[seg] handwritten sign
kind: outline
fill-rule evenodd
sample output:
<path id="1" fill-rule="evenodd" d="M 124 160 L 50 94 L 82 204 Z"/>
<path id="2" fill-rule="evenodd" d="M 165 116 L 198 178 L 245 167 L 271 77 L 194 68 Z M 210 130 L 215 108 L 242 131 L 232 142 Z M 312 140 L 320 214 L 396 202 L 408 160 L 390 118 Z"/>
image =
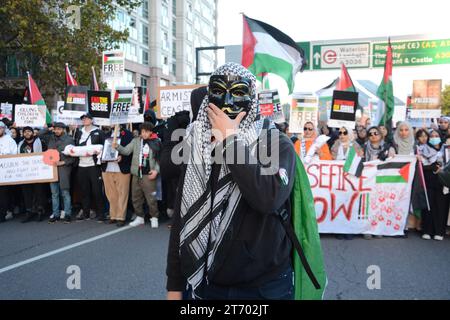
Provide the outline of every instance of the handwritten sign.
<path id="1" fill-rule="evenodd" d="M 44 127 L 46 120 L 46 105 L 38 105 L 20 104 L 15 106 L 14 111 L 14 120 L 17 127 L 22 127 L 29 126 L 34 127 Z"/>
<path id="2" fill-rule="evenodd" d="M 49 159 L 50 153 L 33 153 L 31 154 L 25 154 L 0 156 L 0 186 L 11 185 L 37 183 L 45 183 L 58 181 L 57 167 L 49 164 L 52 159 Z"/>
<path id="3" fill-rule="evenodd" d="M 191 104 L 190 102 L 191 92 L 195 89 L 203 85 L 190 85 L 188 86 L 177 86 L 159 87 L 158 90 L 157 102 L 158 110 L 158 116 L 162 118 L 168 118 L 172 116 L 176 113 L 182 111 L 191 111 Z"/>

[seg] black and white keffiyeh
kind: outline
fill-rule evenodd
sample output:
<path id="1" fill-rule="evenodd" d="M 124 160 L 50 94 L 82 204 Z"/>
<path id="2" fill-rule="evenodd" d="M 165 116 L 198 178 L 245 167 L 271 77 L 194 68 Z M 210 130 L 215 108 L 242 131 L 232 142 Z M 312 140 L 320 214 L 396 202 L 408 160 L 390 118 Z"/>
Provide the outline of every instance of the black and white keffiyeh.
<path id="1" fill-rule="evenodd" d="M 212 155 L 213 145 L 211 141 L 211 126 L 206 109 L 210 103 L 207 95 L 203 101 L 196 121 L 192 123 L 185 140 L 189 154 L 189 159 L 183 185 L 180 213 L 182 229 L 180 233 L 180 253 L 191 258 L 190 263 L 184 265 L 188 283 L 192 286 L 194 292 L 204 278 L 206 272 L 210 269 L 225 232 L 229 226 L 231 222 L 241 197 L 241 193 L 237 185 L 232 180 L 231 175 L 226 164 L 221 164 L 219 178 L 213 196 L 209 181 L 212 169 Z M 253 97 L 250 106 L 250 110 L 240 124 L 238 136 L 246 145 L 250 145 L 257 140 L 262 128 L 262 121 L 257 119 L 256 77 L 239 64 L 227 63 L 216 70 L 212 75 L 232 75 L 244 77 L 251 80 L 251 93 Z"/>

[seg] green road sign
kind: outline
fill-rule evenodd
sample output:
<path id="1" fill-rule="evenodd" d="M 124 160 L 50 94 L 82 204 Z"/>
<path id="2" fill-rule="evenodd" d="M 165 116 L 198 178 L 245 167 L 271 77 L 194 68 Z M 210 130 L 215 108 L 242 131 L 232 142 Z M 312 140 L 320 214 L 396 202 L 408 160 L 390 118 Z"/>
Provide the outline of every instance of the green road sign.
<path id="1" fill-rule="evenodd" d="M 345 43 L 312 45 L 312 62 L 313 70 L 334 69 L 339 69 L 343 62 L 347 68 L 370 68 L 370 42 L 360 42 L 358 43 Z"/>
<path id="2" fill-rule="evenodd" d="M 309 70 L 311 65 L 310 56 L 310 51 L 311 43 L 309 42 L 297 42 L 296 44 L 302 49 L 303 49 L 307 63 L 305 66 L 304 70 Z"/>
<path id="3" fill-rule="evenodd" d="M 393 66 L 417 66 L 443 64 L 450 64 L 450 39 L 442 39 L 440 40 L 427 40 L 405 41 L 393 41 L 391 42 L 393 53 Z M 373 43 L 372 46 L 372 67 L 384 67 L 386 55 L 386 50 L 388 43 L 384 42 L 385 43 Z"/>

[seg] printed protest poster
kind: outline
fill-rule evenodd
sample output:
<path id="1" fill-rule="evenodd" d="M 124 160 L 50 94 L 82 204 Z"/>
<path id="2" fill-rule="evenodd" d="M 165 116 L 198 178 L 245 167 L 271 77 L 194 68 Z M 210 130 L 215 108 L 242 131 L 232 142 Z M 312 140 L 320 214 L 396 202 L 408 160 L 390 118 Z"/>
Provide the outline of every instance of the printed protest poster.
<path id="1" fill-rule="evenodd" d="M 13 120 L 13 104 L 7 103 L 1 103 L 0 106 L 0 120 L 6 118 L 11 121 Z"/>
<path id="2" fill-rule="evenodd" d="M 286 121 L 280 101 L 278 90 L 264 90 L 259 93 L 258 96 L 260 112 L 261 116 L 267 117 L 276 123 L 282 123 Z"/>
<path id="3" fill-rule="evenodd" d="M 71 112 L 72 111 L 64 111 L 65 101 L 57 101 L 57 105 L 56 114 L 53 118 L 56 122 L 61 122 L 67 125 L 81 125 L 82 123 L 80 117 L 74 117 Z"/>
<path id="4" fill-rule="evenodd" d="M 441 100 L 442 80 L 413 80 L 413 91 L 411 104 L 412 104 L 411 114 L 411 118 L 437 118 L 441 116 Z"/>
<path id="5" fill-rule="evenodd" d="M 138 101 L 136 101 L 136 88 L 130 87 L 124 87 L 120 88 L 117 88 L 114 93 L 114 97 L 110 115 L 110 124 L 113 125 L 117 124 L 136 123 L 143 123 L 143 118 L 142 109 Z"/>
<path id="6" fill-rule="evenodd" d="M 93 117 L 94 124 L 101 126 L 110 126 L 111 99 L 111 91 L 88 91 L 88 111 Z"/>
<path id="7" fill-rule="evenodd" d="M 306 169 L 312 190 L 318 225 L 320 233 L 357 234 L 367 234 L 391 236 L 402 235 L 405 227 L 409 211 L 412 183 L 414 177 L 416 160 L 415 156 L 398 156 L 385 162 L 380 161 L 366 162 L 362 174 L 359 178 L 344 172 L 344 161 L 327 161 L 315 160 L 307 165 Z"/>
<path id="8" fill-rule="evenodd" d="M 298 93 L 294 93 L 290 112 L 289 123 L 289 131 L 292 133 L 303 133 L 304 124 L 307 122 L 312 122 L 317 128 L 318 122 L 318 99 L 316 95 Z"/>
<path id="9" fill-rule="evenodd" d="M 11 185 L 17 185 L 35 183 L 45 183 L 58 181 L 58 176 L 57 167 L 51 164 L 58 160 L 54 157 L 60 156 L 58 152 L 54 150 L 49 150 L 43 153 L 24 154 L 14 155 L 0 156 L 0 186 Z"/>
<path id="10" fill-rule="evenodd" d="M 358 93 L 356 92 L 341 91 L 335 90 L 333 94 L 332 105 L 328 126 L 332 128 L 337 128 L 344 127 L 354 128 L 355 126 L 356 112 L 358 104 Z"/>
<path id="11" fill-rule="evenodd" d="M 88 108 L 87 97 L 87 92 L 89 88 L 86 86 L 68 86 L 66 89 L 66 95 L 64 107 L 62 111 L 62 117 L 66 119 L 73 119 L 64 123 L 68 125 L 71 124 L 75 124 L 80 117 L 87 112 Z"/>
<path id="12" fill-rule="evenodd" d="M 107 51 L 103 52 L 102 67 L 102 80 L 108 84 L 115 83 L 120 83 L 124 80 L 125 76 L 125 60 L 124 51 Z"/>
<path id="13" fill-rule="evenodd" d="M 176 113 L 182 111 L 191 111 L 191 106 L 190 101 L 191 93 L 194 89 L 203 86 L 201 85 L 188 85 L 186 86 L 176 86 L 158 87 L 157 102 L 157 109 L 158 117 L 165 119 L 171 117 Z"/>
<path id="14" fill-rule="evenodd" d="M 105 139 L 105 140 L 102 152 L 101 160 L 105 162 L 115 161 L 119 160 L 118 159 L 119 154 L 117 150 L 112 148 L 113 138 L 111 138 L 113 137 Z M 121 144 L 120 143 L 121 138 L 117 139 L 117 144 Z"/>
<path id="15" fill-rule="evenodd" d="M 19 104 L 14 106 L 14 121 L 17 127 L 21 127 L 30 126 L 34 128 L 36 127 L 41 128 L 45 125 L 46 121 L 46 105 L 35 105 L 23 104 Z"/>

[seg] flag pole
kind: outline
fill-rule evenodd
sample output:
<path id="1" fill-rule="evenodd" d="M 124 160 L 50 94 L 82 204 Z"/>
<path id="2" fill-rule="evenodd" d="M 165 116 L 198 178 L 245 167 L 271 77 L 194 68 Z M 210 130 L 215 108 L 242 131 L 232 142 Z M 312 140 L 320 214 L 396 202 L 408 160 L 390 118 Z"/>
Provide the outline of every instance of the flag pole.
<path id="1" fill-rule="evenodd" d="M 431 211 L 427 192 L 426 182 L 425 182 L 423 169 L 422 162 L 419 158 L 418 160 L 419 172 L 420 177 L 424 190 L 426 201 L 428 211 Z M 418 148 L 417 149 L 417 154 L 420 158 L 421 156 L 421 154 Z"/>

